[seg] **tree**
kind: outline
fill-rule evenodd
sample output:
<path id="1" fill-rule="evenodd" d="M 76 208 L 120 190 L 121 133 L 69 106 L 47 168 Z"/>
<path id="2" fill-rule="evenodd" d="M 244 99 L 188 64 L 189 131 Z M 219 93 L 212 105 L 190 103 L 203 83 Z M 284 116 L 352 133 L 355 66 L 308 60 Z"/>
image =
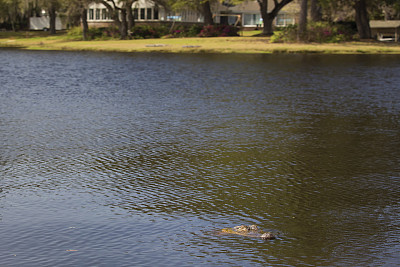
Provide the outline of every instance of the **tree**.
<path id="1" fill-rule="evenodd" d="M 132 7 L 133 3 L 137 0 L 103 0 L 98 2 L 102 3 L 105 7 L 106 7 L 109 13 L 110 13 L 115 25 L 117 26 L 120 32 L 121 38 L 122 39 L 126 39 L 128 35 L 128 31 L 133 25 L 134 18 L 132 14 Z M 129 24 L 128 22 L 129 19 Z"/>
<path id="2" fill-rule="evenodd" d="M 89 28 L 87 20 L 87 9 L 85 8 L 81 8 L 81 12 L 82 28 L 82 37 L 84 41 L 88 40 L 88 36 Z"/>
<path id="3" fill-rule="evenodd" d="M 69 23 L 76 26 L 80 23 L 82 26 L 82 36 L 83 40 L 88 40 L 88 34 L 89 28 L 87 18 L 87 6 L 93 1 L 91 0 L 65 0 L 64 4 L 67 6 L 66 11 L 68 18 Z"/>
<path id="4" fill-rule="evenodd" d="M 390 15 L 391 19 L 400 19 L 400 1 L 398 0 L 385 0 L 384 7 L 385 5 L 386 9 L 390 10 Z"/>
<path id="5" fill-rule="evenodd" d="M 322 19 L 321 6 L 318 0 L 311 0 L 310 3 L 310 13 L 311 21 L 317 22 L 315 21 L 321 21 Z"/>
<path id="6" fill-rule="evenodd" d="M 49 26 L 50 34 L 56 34 L 56 23 L 57 13 L 62 6 L 62 4 L 61 0 L 41 0 L 40 4 L 41 4 L 42 7 L 46 9 L 49 15 Z"/>
<path id="7" fill-rule="evenodd" d="M 8 14 L 9 20 L 11 24 L 13 32 L 17 30 L 16 26 L 18 23 L 20 17 L 19 10 L 19 6 L 20 2 L 17 0 L 13 0 L 15 1 L 7 1 L 8 3 Z"/>
<path id="8" fill-rule="evenodd" d="M 367 39 L 371 38 L 371 31 L 369 25 L 369 12 L 375 10 L 378 5 L 388 1 L 399 1 L 397 0 L 319 0 L 319 4 L 322 8 L 324 10 L 325 14 L 329 21 L 342 20 L 346 20 L 354 16 L 354 20 L 356 23 L 357 29 L 359 36 L 363 39 Z"/>
<path id="9" fill-rule="evenodd" d="M 300 14 L 298 28 L 298 34 L 297 38 L 299 42 L 302 38 L 303 40 L 304 33 L 306 32 L 307 24 L 307 17 L 308 11 L 307 13 L 308 4 L 308 0 L 301 0 L 300 3 Z"/>
<path id="10" fill-rule="evenodd" d="M 371 37 L 371 32 L 369 24 L 369 20 L 367 8 L 367 0 L 356 0 L 354 4 L 354 8 L 356 13 L 355 15 L 355 19 L 357 27 L 358 32 L 361 39 L 370 39 Z"/>
<path id="11" fill-rule="evenodd" d="M 390 0 L 320 0 L 320 2 L 326 7 L 330 6 L 331 8 L 330 12 L 332 15 L 333 10 L 337 10 L 340 8 L 347 11 L 345 13 L 348 17 L 351 13 L 345 8 L 349 8 L 353 10 L 355 15 L 354 19 L 356 23 L 357 29 L 359 36 L 363 39 L 367 39 L 371 38 L 371 32 L 369 24 L 369 11 L 371 11 L 376 7 L 378 3 L 383 3 L 387 1 L 392 1 Z"/>
<path id="12" fill-rule="evenodd" d="M 273 0 L 274 5 L 273 9 L 269 12 L 268 11 L 268 0 L 257 0 L 258 4 L 259 4 L 261 16 L 263 20 L 264 26 L 262 34 L 268 36 L 273 34 L 273 29 L 272 25 L 273 21 L 276 17 L 281 9 L 288 4 L 294 0 Z"/>
<path id="13" fill-rule="evenodd" d="M 48 8 L 49 18 L 49 22 L 50 34 L 56 34 L 56 21 L 57 13 L 56 15 L 57 8 L 57 4 L 56 6 L 55 2 L 51 1 L 52 2 L 49 6 Z"/>
<path id="14" fill-rule="evenodd" d="M 26 28 L 28 25 L 28 19 L 31 14 L 33 3 L 31 0 L 21 1 L 23 0 L 0 0 L 0 23 L 4 25 L 1 27 L 3 27 L 16 31 L 22 28 Z"/>
<path id="15" fill-rule="evenodd" d="M 169 7 L 173 9 L 173 10 L 188 9 L 194 10 L 202 14 L 204 18 L 204 24 L 207 25 L 212 25 L 214 24 L 213 15 L 211 9 L 212 0 L 168 0 L 168 3 L 163 5 L 163 6 L 168 8 Z M 231 0 L 234 2 L 241 2 L 244 0 Z"/>
<path id="16" fill-rule="evenodd" d="M 132 29 L 135 25 L 134 15 L 133 13 L 134 11 L 132 9 L 132 5 L 134 1 L 132 1 L 132 4 L 128 4 L 126 5 L 127 15 L 127 25 L 128 31 Z"/>
<path id="17" fill-rule="evenodd" d="M 211 10 L 210 1 L 207 0 L 202 3 L 202 13 L 204 17 L 204 24 L 207 25 L 212 25 L 214 24 L 213 17 Z"/>

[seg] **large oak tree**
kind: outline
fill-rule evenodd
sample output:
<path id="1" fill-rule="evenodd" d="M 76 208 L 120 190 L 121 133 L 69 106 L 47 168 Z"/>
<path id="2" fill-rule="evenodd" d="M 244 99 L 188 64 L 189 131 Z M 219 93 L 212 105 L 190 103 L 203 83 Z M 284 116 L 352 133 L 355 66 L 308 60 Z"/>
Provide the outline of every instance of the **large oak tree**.
<path id="1" fill-rule="evenodd" d="M 355 19 L 357 27 L 358 32 L 361 39 L 370 39 L 371 37 L 371 30 L 369 24 L 369 17 L 367 8 L 368 6 L 368 0 L 355 0 L 353 4 L 353 6 L 355 10 Z"/>
<path id="2" fill-rule="evenodd" d="M 276 17 L 281 9 L 285 6 L 293 1 L 294 0 L 273 0 L 273 8 L 268 13 L 269 5 L 268 7 L 269 1 L 270 0 L 257 0 L 258 3 L 260 8 L 261 18 L 262 16 L 264 26 L 262 34 L 268 36 L 273 34 L 273 22 Z"/>

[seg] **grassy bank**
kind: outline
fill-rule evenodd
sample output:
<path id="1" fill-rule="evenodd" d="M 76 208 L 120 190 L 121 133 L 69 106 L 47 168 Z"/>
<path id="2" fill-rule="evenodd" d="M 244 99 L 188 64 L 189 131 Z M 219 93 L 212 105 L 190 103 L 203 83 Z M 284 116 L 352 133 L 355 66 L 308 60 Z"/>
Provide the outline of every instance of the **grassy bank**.
<path id="1" fill-rule="evenodd" d="M 395 43 L 369 42 L 352 42 L 333 44 L 319 44 L 313 43 L 309 44 L 295 43 L 284 44 L 280 43 L 270 43 L 268 38 L 264 37 L 257 37 L 246 35 L 239 37 L 197 38 L 144 39 L 136 40 L 115 40 L 93 41 L 79 41 L 75 40 L 64 33 L 60 33 L 54 36 L 51 36 L 43 32 L 24 32 L 18 33 L 0 32 L 0 47 L 15 47 L 23 49 L 36 50 L 55 50 L 78 51 L 107 51 L 130 52 L 157 52 L 180 53 L 314 53 L 337 54 L 400 54 L 400 45 Z"/>

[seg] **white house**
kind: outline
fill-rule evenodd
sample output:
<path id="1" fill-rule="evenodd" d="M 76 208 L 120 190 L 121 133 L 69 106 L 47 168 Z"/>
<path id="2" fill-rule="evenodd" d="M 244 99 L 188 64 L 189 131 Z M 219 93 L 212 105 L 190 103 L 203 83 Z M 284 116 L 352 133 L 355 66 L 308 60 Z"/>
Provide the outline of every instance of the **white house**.
<path id="1" fill-rule="evenodd" d="M 134 12 L 134 18 L 136 22 L 147 22 L 178 21 L 195 23 L 198 22 L 203 22 L 203 18 L 201 14 L 197 12 L 188 9 L 179 11 L 167 12 L 165 8 L 156 5 L 152 2 L 147 0 L 139 0 L 134 3 L 132 7 Z M 89 4 L 87 17 L 89 26 L 105 26 L 113 21 L 106 7 L 102 3 L 94 3 Z"/>
<path id="2" fill-rule="evenodd" d="M 218 2 L 213 4 L 211 8 L 215 22 L 233 25 L 240 23 L 244 27 L 255 27 L 262 26 L 262 21 L 260 13 L 260 9 L 257 1 L 251 0 L 237 5 L 231 5 Z M 187 9 L 176 11 L 168 11 L 164 8 L 155 4 L 149 0 L 138 0 L 133 5 L 135 21 L 140 23 L 143 22 L 149 23 L 154 22 L 177 21 L 191 23 L 202 23 L 204 19 L 201 13 L 193 10 Z M 88 5 L 88 24 L 92 27 L 97 27 L 106 26 L 113 22 L 106 8 L 103 4 L 94 2 Z M 278 15 L 275 22 L 275 26 L 285 26 L 296 23 L 296 15 L 291 8 L 284 8 Z M 271 0 L 270 8 L 273 6 L 273 0 Z"/>

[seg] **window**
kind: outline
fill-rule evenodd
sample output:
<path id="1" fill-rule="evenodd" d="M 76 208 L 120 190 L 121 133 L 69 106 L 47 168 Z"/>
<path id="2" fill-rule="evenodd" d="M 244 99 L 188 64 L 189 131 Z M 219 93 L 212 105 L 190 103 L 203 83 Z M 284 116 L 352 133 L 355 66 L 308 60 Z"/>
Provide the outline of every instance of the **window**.
<path id="1" fill-rule="evenodd" d="M 96 9 L 95 11 L 97 12 L 95 12 L 96 16 L 96 20 L 100 20 L 100 9 Z"/>
<path id="2" fill-rule="evenodd" d="M 138 12 L 139 12 L 138 8 L 134 8 L 133 12 L 135 13 L 133 15 L 135 20 L 139 19 L 138 18 Z"/>
<path id="3" fill-rule="evenodd" d="M 102 13 L 101 11 L 102 16 L 102 20 L 107 20 L 109 18 L 108 15 L 107 9 L 102 9 Z"/>
<path id="4" fill-rule="evenodd" d="M 282 13 L 284 14 L 278 14 L 276 18 L 276 26 L 284 26 L 291 25 L 295 23 L 294 18 L 293 16 L 286 14 Z"/>
<path id="5" fill-rule="evenodd" d="M 150 20 L 152 19 L 152 9 L 151 8 L 147 8 L 147 19 Z"/>
<path id="6" fill-rule="evenodd" d="M 261 15 L 259 14 L 244 14 L 244 18 L 243 25 L 246 26 L 254 26 L 262 24 Z"/>
<path id="7" fill-rule="evenodd" d="M 143 20 L 145 19 L 145 8 L 141 8 L 140 11 L 140 19 Z"/>
<path id="8" fill-rule="evenodd" d="M 172 21 L 180 21 L 182 20 L 182 16 L 178 15 L 175 15 L 175 13 L 171 13 L 167 15 L 167 20 Z"/>
<path id="9" fill-rule="evenodd" d="M 159 13 L 158 8 L 159 7 L 155 6 L 153 12 L 153 18 L 154 20 L 158 20 L 159 18 Z"/>
<path id="10" fill-rule="evenodd" d="M 93 20 L 94 18 L 94 10 L 93 9 L 89 9 L 89 20 Z"/>
<path id="11" fill-rule="evenodd" d="M 238 17 L 239 16 L 228 16 L 228 24 L 231 25 L 235 25 L 236 21 L 237 23 Z"/>

